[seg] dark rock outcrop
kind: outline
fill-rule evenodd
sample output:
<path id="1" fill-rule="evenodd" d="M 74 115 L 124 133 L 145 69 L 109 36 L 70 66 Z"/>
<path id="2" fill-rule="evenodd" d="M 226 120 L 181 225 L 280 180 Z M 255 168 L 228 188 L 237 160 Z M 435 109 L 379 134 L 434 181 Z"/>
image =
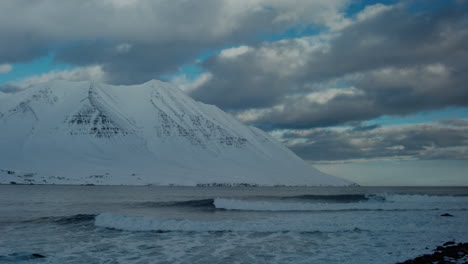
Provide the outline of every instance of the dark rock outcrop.
<path id="1" fill-rule="evenodd" d="M 435 249 L 433 254 L 427 254 L 417 257 L 413 259 L 398 263 L 399 264 L 419 264 L 436 263 L 449 264 L 464 263 L 468 263 L 468 243 L 459 243 L 455 245 L 455 241 L 450 241 L 443 244 L 443 246 L 439 246 Z M 465 262 L 459 262 L 463 260 Z"/>
<path id="2" fill-rule="evenodd" d="M 453 217 L 454 216 L 448 213 L 445 213 L 440 215 L 441 216 Z"/>

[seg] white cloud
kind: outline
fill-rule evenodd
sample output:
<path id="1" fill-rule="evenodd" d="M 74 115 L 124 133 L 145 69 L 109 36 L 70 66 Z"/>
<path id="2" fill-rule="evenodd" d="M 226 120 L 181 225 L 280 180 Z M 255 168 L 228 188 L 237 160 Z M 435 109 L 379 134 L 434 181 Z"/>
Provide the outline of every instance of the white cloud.
<path id="1" fill-rule="evenodd" d="M 10 72 L 13 68 L 10 64 L 0 64 L 0 74 L 6 74 Z"/>
<path id="2" fill-rule="evenodd" d="M 404 150 L 405 148 L 405 146 L 401 145 L 394 145 L 396 146 L 387 147 L 387 149 L 392 150 Z"/>
<path id="3" fill-rule="evenodd" d="M 228 59 L 237 57 L 242 55 L 252 50 L 249 46 L 242 45 L 242 46 L 226 49 L 222 50 L 219 55 L 222 58 Z"/>
<path id="4" fill-rule="evenodd" d="M 266 73 L 271 73 L 284 78 L 289 78 L 301 73 L 307 64 L 317 55 L 323 54 L 329 52 L 329 41 L 334 38 L 333 34 L 322 33 L 316 36 L 282 40 L 270 43 L 266 42 L 258 47 L 241 46 L 223 50 L 218 56 L 223 59 L 229 59 L 233 61 L 238 60 L 248 59 L 249 67 L 254 66 Z M 240 56 L 248 53 L 250 56 Z"/>
<path id="5" fill-rule="evenodd" d="M 395 8 L 395 5 L 385 5 L 379 3 L 367 6 L 353 17 L 351 18 L 346 18 L 342 13 L 340 17 L 334 18 L 330 24 L 329 22 L 329 28 L 333 31 L 338 32 L 348 27 L 357 23 L 363 22 L 369 19 L 371 19 L 380 15 Z"/>
<path id="6" fill-rule="evenodd" d="M 131 50 L 132 46 L 131 44 L 125 43 L 120 43 L 122 44 L 118 44 L 115 48 L 116 52 L 119 53 L 124 54 L 122 53 L 127 53 Z"/>
<path id="7" fill-rule="evenodd" d="M 446 65 L 439 63 L 433 63 L 435 64 L 422 65 L 411 67 L 398 68 L 394 67 L 387 67 L 380 69 L 353 75 L 351 78 L 358 82 L 363 80 L 370 85 L 374 84 L 375 87 L 418 87 L 419 92 L 425 92 L 439 89 L 447 83 L 449 83 L 452 78 L 452 72 Z"/>
<path id="8" fill-rule="evenodd" d="M 239 112 L 236 116 L 236 118 L 242 122 L 248 123 L 252 123 L 256 121 L 264 116 L 269 114 L 273 112 L 280 112 L 284 111 L 285 105 L 281 104 L 269 108 L 251 109 Z"/>
<path id="9" fill-rule="evenodd" d="M 392 10 L 395 6 L 389 5 L 385 5 L 378 3 L 378 4 L 366 6 L 362 11 L 358 13 L 355 20 L 360 22 L 377 16 L 380 15 L 385 12 Z"/>
<path id="10" fill-rule="evenodd" d="M 336 97 L 342 95 L 352 96 L 355 95 L 362 95 L 363 91 L 359 90 L 354 87 L 349 87 L 351 88 L 333 88 L 322 91 L 316 92 L 312 92 L 306 95 L 305 97 L 308 101 L 312 103 L 325 104 Z"/>
<path id="11" fill-rule="evenodd" d="M 190 80 L 187 75 L 183 74 L 175 77 L 170 80 L 170 82 L 178 87 L 183 91 L 187 93 L 196 90 L 196 89 L 212 79 L 212 77 L 213 77 L 211 73 L 207 72 L 200 75 L 194 80 Z"/>
<path id="12" fill-rule="evenodd" d="M 31 36 L 43 39 L 63 41 L 110 39 L 118 41 L 130 39 L 135 42 L 156 43 L 161 43 L 169 41 L 182 41 L 211 42 L 239 32 L 258 32 L 262 30 L 283 29 L 300 24 L 314 23 L 328 26 L 336 17 L 341 17 L 340 13 L 346 6 L 349 0 L 298 0 L 294 1 L 272 0 L 203 0 L 197 1 L 175 0 L 88 0 L 84 3 L 77 1 L 50 0 L 29 2 L 17 1 L 0 1 L 0 20 L 4 22 L 0 24 L 0 33 L 9 32 L 35 32 Z M 15 19 L 19 13 L 23 15 L 21 20 Z M 8 21 L 15 21 L 15 23 L 6 23 Z"/>
<path id="13" fill-rule="evenodd" d="M 298 23 L 305 22 L 318 24 L 322 24 L 327 26 L 331 26 L 337 22 L 337 20 L 341 20 L 343 15 L 340 11 L 348 5 L 350 1 L 346 0 L 330 0 L 326 1 L 320 0 L 300 0 L 292 1 L 274 0 L 266 1 L 266 0 L 262 3 L 267 6 L 269 5 L 280 11 L 273 21 L 276 23 L 289 22 Z"/>
<path id="14" fill-rule="evenodd" d="M 100 82 L 106 82 L 106 75 L 101 66 L 97 65 L 93 66 L 81 67 L 75 69 L 69 70 L 61 70 L 63 71 L 55 70 L 39 75 L 35 75 L 18 81 L 12 82 L 7 83 L 18 87 L 22 89 L 28 88 L 29 86 L 54 80 L 84 81 L 89 80 L 94 80 Z"/>

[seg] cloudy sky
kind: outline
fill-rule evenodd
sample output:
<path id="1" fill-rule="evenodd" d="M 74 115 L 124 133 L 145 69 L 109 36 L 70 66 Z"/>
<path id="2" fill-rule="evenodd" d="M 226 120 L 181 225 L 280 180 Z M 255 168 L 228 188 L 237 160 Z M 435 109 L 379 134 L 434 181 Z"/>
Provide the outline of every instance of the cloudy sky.
<path id="1" fill-rule="evenodd" d="M 55 79 L 80 80 L 94 80 L 112 84 L 135 84 L 157 79 L 173 83 L 197 100 L 218 106 L 243 122 L 266 130 L 303 158 L 324 171 L 353 180 L 364 185 L 468 185 L 468 1 L 460 0 L 217 0 L 88 0 L 73 1 L 52 0 L 1 0 L 0 5 L 0 93 L 16 93 L 34 84 Z"/>

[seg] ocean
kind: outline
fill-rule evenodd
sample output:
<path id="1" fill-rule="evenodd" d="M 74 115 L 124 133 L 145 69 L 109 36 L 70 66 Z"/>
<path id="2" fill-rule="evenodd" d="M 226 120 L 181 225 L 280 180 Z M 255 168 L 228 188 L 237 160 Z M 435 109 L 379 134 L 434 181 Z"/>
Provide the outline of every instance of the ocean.
<path id="1" fill-rule="evenodd" d="M 430 252 L 437 246 L 449 241 L 468 242 L 468 187 L 346 187 L 342 188 L 322 187 L 167 187 L 145 186 L 75 186 L 53 185 L 0 185 L 0 263 L 250 263 L 360 263 L 395 263 Z M 453 216 L 440 216 L 447 213 Z"/>

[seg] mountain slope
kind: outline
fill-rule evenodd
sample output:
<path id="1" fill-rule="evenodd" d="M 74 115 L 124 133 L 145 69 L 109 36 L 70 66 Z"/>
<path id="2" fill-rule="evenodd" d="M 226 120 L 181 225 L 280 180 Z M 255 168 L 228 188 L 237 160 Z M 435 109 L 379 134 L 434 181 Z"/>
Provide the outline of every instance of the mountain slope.
<path id="1" fill-rule="evenodd" d="M 196 102 L 181 91 L 166 83 L 155 81 L 133 86 L 115 86 L 86 82 L 56 81 L 35 86 L 16 94 L 4 94 L 0 99 L 0 183 L 16 182 L 21 183 L 104 184 L 121 184 L 190 185 L 219 183 L 232 184 L 289 185 L 348 185 L 348 181 L 324 174 L 310 166 L 281 144 L 259 129 L 246 126 L 217 107 Z"/>

